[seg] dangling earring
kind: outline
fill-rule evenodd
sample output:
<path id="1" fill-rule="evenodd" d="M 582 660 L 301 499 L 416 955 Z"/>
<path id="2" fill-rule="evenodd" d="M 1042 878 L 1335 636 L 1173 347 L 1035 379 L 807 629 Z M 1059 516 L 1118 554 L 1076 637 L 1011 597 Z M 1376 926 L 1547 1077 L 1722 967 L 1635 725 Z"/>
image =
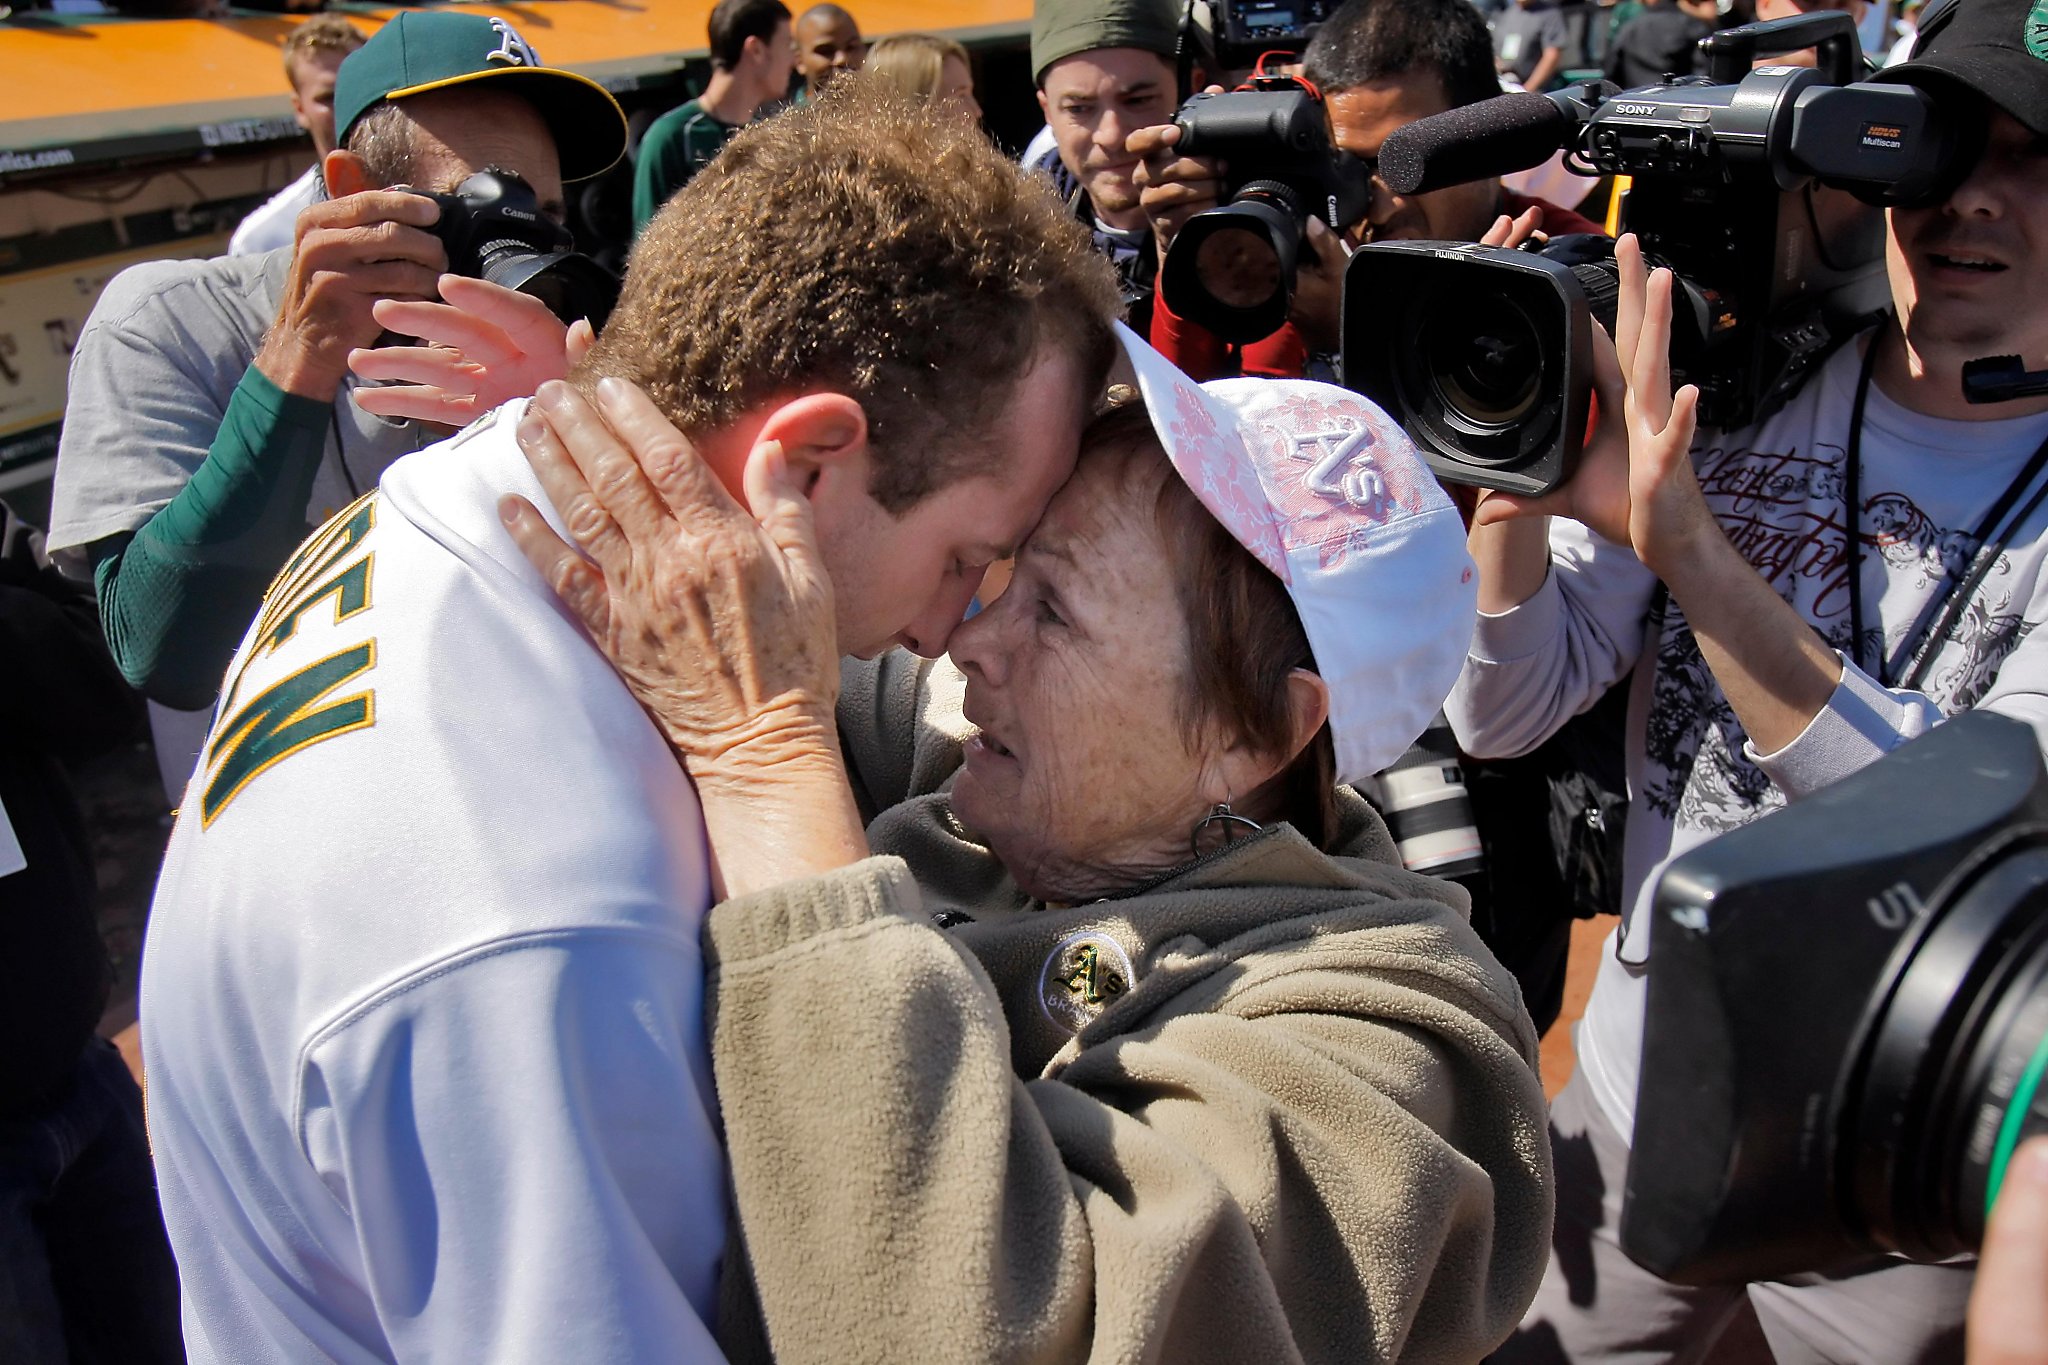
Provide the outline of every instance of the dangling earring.
<path id="1" fill-rule="evenodd" d="M 1262 831 L 1263 826 L 1254 820 L 1234 813 L 1227 798 L 1224 802 L 1216 804 L 1208 814 L 1194 826 L 1191 832 L 1191 851 L 1196 858 L 1201 857 L 1199 842 L 1201 834 L 1210 824 L 1220 822 L 1225 825 L 1225 844 L 1232 841 L 1231 826 L 1242 826 L 1252 834 Z"/>

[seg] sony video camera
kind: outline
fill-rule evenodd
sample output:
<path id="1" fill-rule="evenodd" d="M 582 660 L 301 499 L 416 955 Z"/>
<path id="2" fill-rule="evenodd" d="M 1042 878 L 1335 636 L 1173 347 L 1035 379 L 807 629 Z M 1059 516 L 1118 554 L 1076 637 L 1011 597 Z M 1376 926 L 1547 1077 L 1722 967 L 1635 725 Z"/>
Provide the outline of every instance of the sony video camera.
<path id="1" fill-rule="evenodd" d="M 1651 1272 L 1679 1283 L 1735 1282 L 1828 1268 L 1879 1252 L 1930 1262 L 1977 1249 L 2013 1150 L 2048 1122 L 2048 778 L 2031 728 L 1990 712 L 1961 714 L 1864 771 L 1679 857 L 1662 876 L 1652 900 L 1644 1050 L 1620 1231 L 1622 1249 Z"/>
<path id="2" fill-rule="evenodd" d="M 1169 248 L 1161 269 L 1160 289 L 1173 311 L 1228 341 L 1251 341 L 1270 334 L 1286 321 L 1304 226 L 1311 213 L 1335 229 L 1365 216 L 1372 198 L 1371 170 L 1362 160 L 1333 148 L 1320 95 L 1293 78 L 1258 75 L 1237 91 L 1192 96 L 1176 114 L 1179 154 L 1221 158 L 1228 166 L 1223 203 L 1189 218 Z"/>
<path id="3" fill-rule="evenodd" d="M 1650 263 L 1674 272 L 1673 382 L 1699 385 L 1701 425 L 1727 430 L 1749 425 L 1782 405 L 1817 362 L 1889 304 L 1881 206 L 1939 202 L 1973 163 L 1982 121 L 1943 109 L 1915 87 L 1854 82 L 1862 60 L 1849 15 L 1819 12 L 1722 31 L 1703 41 L 1709 75 L 1623 92 L 1597 81 L 1551 96 L 1513 93 L 1413 123 L 1385 139 L 1379 172 L 1396 193 L 1416 193 L 1538 165 L 1562 146 L 1578 172 L 1632 176 L 1619 226 L 1637 236 Z M 1342 339 L 1345 382 L 1398 415 L 1432 466 L 1446 479 L 1534 495 L 1562 483 L 1585 437 L 1591 384 L 1592 320 L 1612 329 L 1617 288 L 1610 242 L 1599 236 L 1563 236 L 1534 252 L 1441 243 L 1375 243 L 1355 252 L 1346 274 Z M 1818 44 L 1820 67 L 1757 66 L 1752 59 Z"/>
<path id="4" fill-rule="evenodd" d="M 574 252 L 570 230 L 541 214 L 535 191 L 517 174 L 487 169 L 468 177 L 454 193 L 428 193 L 442 208 L 432 230 L 446 248 L 450 272 L 481 279 L 536 297 L 566 324 L 586 317 L 594 329 L 601 329 L 616 304 L 620 288 L 619 279 L 589 258 Z"/>

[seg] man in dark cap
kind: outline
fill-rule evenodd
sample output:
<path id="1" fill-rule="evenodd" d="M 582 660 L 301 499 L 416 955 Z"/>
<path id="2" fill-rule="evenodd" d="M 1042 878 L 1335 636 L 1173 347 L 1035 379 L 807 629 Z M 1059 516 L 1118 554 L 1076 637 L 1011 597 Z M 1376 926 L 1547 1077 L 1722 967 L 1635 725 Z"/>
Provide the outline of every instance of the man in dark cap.
<path id="1" fill-rule="evenodd" d="M 432 229 L 440 212 L 434 201 L 390 186 L 449 192 L 485 166 L 517 173 L 535 189 L 544 214 L 563 217 L 563 183 L 598 175 L 624 154 L 626 121 L 608 92 L 582 76 L 546 67 L 505 19 L 449 12 L 403 12 L 343 62 L 334 87 L 337 146 L 321 163 L 330 198 L 300 212 L 294 245 L 248 257 L 148 262 L 116 276 L 97 302 L 74 351 L 55 484 L 49 548 L 66 571 L 96 580 L 104 630 L 125 676 L 163 708 L 155 713 L 161 750 L 183 749 L 164 769 L 175 803 L 228 658 L 257 610 L 263 589 L 305 533 L 369 488 L 394 459 L 441 438 L 445 431 L 373 416 L 356 404 L 346 358 L 383 334 L 370 309 L 378 298 L 433 298 L 448 256 Z M 201 712 L 196 723 L 179 721 L 175 711 Z"/>
<path id="2" fill-rule="evenodd" d="M 1132 132 L 1170 122 L 1181 95 L 1176 61 L 1180 7 L 1171 0 L 1039 0 L 1033 16 L 1031 56 L 1038 97 L 1059 162 L 1053 177 L 1077 214 L 1093 231 L 1097 245 L 1116 264 L 1124 289 L 1128 319 L 1143 334 L 1148 327 L 1156 266 L 1147 220 L 1133 176 L 1141 159 L 1126 147 Z"/>
<path id="3" fill-rule="evenodd" d="M 1770 1282 L 1680 1286 L 1658 1280 L 1625 1257 L 1616 1238 L 1640 1078 L 1651 891 L 1666 861 L 1730 828 L 1829 786 L 1961 710 L 1982 708 L 2048 727 L 2048 396 L 1972 405 L 1962 390 L 1964 364 L 1982 356 L 2017 355 L 2028 369 L 2048 368 L 2048 23 L 2042 0 L 1961 0 L 1928 14 L 1913 59 L 1878 78 L 1920 86 L 1982 133 L 1982 152 L 1957 164 L 1953 186 L 1931 203 L 1889 210 L 1887 259 L 1894 312 L 1820 364 L 1784 408 L 1744 431 L 1705 433 L 1687 449 L 1690 403 L 1654 376 L 1635 385 L 1630 412 L 1674 414 L 1666 447 L 1625 453 L 1597 444 L 1557 495 L 1503 511 L 1483 504 L 1473 536 L 1483 614 L 1448 712 L 1463 746 L 1480 755 L 1526 751 L 1621 675 L 1631 673 L 1623 926 L 1609 944 L 1576 1038 L 1578 1069 L 1550 1112 L 1559 1200 L 1552 1264 L 1520 1334 L 1493 1358 L 1503 1362 L 1698 1359 L 1747 1301 L 1778 1361 L 1849 1360 L 1877 1365 L 1958 1358 L 1971 1265 L 1919 1265 L 1888 1257 Z M 1899 793 L 1900 819 L 1911 819 L 1913 793 Z"/>

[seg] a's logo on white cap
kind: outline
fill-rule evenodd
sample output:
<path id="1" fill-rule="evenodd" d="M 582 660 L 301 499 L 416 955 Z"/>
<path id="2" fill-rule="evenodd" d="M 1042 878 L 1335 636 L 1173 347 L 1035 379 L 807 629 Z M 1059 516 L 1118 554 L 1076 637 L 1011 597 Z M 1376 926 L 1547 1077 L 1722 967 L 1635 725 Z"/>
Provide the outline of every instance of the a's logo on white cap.
<path id="1" fill-rule="evenodd" d="M 500 46 L 488 54 L 485 60 L 517 66 L 537 66 L 541 65 L 536 53 L 517 31 L 504 19 L 491 16 L 489 22 L 499 36 Z"/>
<path id="2" fill-rule="evenodd" d="M 1385 478 L 1371 457 L 1372 434 L 1361 425 L 1328 430 L 1291 433 L 1288 437 L 1294 459 L 1311 464 L 1304 482 L 1310 491 L 1328 498 L 1339 499 L 1379 522 L 1389 514 L 1391 497 Z"/>

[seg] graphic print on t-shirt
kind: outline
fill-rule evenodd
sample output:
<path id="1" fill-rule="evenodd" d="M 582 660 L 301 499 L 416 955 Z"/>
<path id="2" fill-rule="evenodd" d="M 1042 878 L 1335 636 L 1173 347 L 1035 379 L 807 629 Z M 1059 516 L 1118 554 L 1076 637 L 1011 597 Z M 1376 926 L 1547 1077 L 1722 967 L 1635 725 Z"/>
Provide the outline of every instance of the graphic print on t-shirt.
<path id="1" fill-rule="evenodd" d="M 1818 627 L 1826 644 L 1870 665 L 1913 644 L 1903 638 L 1920 614 L 1894 611 L 1881 623 L 1875 605 L 1880 594 L 1866 576 L 1862 648 L 1851 648 L 1850 574 L 1853 568 L 1844 509 L 1845 451 L 1840 445 L 1816 442 L 1807 449 L 1775 453 L 1743 448 L 1708 447 L 1694 452 L 1701 490 L 1732 544 L 1781 596 Z M 1642 797 L 1675 825 L 1719 833 L 1784 804 L 1784 796 L 1742 750 L 1744 735 L 1675 602 L 1665 607 L 1645 738 L 1650 770 Z M 1940 525 L 1906 494 L 1884 489 L 1862 498 L 1857 526 L 1866 568 L 1881 561 L 1894 593 L 1904 588 L 1923 604 L 1966 571 L 1979 545 L 1969 530 Z M 2027 602 L 2014 588 L 2011 556 L 2001 555 L 1958 620 L 1923 688 L 1946 715 L 1971 707 L 1990 689 L 1999 667 L 2032 629 L 2020 616 Z"/>

